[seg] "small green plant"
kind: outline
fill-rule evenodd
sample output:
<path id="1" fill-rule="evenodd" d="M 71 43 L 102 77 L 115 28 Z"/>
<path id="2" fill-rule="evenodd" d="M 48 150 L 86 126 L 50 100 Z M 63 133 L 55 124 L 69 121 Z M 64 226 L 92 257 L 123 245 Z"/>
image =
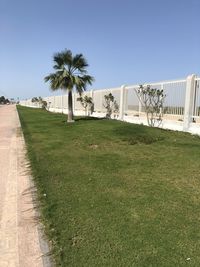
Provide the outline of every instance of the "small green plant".
<path id="1" fill-rule="evenodd" d="M 112 114 L 113 113 L 114 113 L 114 117 L 116 117 L 116 116 L 119 111 L 119 106 L 117 102 L 112 94 L 113 93 L 108 93 L 110 94 L 104 95 L 104 103 L 103 105 L 106 109 L 106 118 L 110 119 Z"/>
<path id="2" fill-rule="evenodd" d="M 84 107 L 85 111 L 85 115 L 89 115 L 93 113 L 94 109 L 94 105 L 92 97 L 90 97 L 86 95 L 83 98 L 82 94 L 81 96 L 77 98 L 77 101 L 80 101 L 81 105 Z"/>
<path id="3" fill-rule="evenodd" d="M 166 95 L 165 95 L 163 90 L 160 90 L 156 88 L 151 88 L 150 85 L 144 86 L 142 85 L 141 84 L 136 92 L 139 98 L 139 100 L 142 104 L 144 107 L 147 118 L 148 125 L 152 127 L 156 126 L 160 126 L 162 122 L 163 114 L 163 106 Z"/>

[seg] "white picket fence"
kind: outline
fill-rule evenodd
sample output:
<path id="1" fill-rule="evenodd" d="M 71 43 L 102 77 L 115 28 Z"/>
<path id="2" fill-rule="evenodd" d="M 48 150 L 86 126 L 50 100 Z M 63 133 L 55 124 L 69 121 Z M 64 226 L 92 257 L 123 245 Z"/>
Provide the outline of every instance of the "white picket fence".
<path id="1" fill-rule="evenodd" d="M 190 132 L 196 134 L 200 134 L 200 78 L 193 74 L 184 79 L 169 81 L 165 81 L 154 83 L 147 83 L 143 85 L 150 85 L 152 88 L 163 89 L 166 96 L 164 104 L 164 115 L 161 127 L 169 129 Z M 94 111 L 92 116 L 97 117 L 103 117 L 107 114 L 104 105 L 104 95 L 111 93 L 115 98 L 119 106 L 119 113 L 115 114 L 115 118 L 121 120 L 129 122 L 147 125 L 147 121 L 143 106 L 139 100 L 136 91 L 139 87 L 138 83 L 137 85 L 127 86 L 123 86 L 116 88 L 112 88 L 100 90 L 91 90 L 83 93 L 93 98 L 94 106 Z M 67 94 L 56 96 L 51 96 L 42 98 L 47 102 L 47 109 L 53 112 L 68 113 L 68 98 Z M 73 106 L 75 115 L 85 115 L 85 111 L 81 103 L 77 99 L 80 95 L 77 93 L 73 93 Z M 36 103 L 33 103 L 30 98 L 29 100 L 20 101 L 20 105 L 37 108 L 40 106 Z"/>

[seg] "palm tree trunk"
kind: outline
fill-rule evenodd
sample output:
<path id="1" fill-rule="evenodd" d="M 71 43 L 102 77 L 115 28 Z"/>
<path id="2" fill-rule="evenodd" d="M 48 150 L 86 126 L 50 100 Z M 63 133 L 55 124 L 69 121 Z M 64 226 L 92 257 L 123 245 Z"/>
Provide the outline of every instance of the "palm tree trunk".
<path id="1" fill-rule="evenodd" d="M 74 122 L 73 117 L 73 105 L 72 92 L 73 91 L 69 90 L 68 95 L 68 118 L 67 122 Z"/>

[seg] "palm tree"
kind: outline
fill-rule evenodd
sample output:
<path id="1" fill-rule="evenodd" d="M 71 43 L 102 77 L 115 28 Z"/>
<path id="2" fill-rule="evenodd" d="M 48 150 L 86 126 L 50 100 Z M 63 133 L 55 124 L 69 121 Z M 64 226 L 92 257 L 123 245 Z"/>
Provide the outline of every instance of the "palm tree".
<path id="1" fill-rule="evenodd" d="M 44 78 L 45 82 L 50 81 L 50 86 L 53 91 L 60 89 L 68 91 L 68 122 L 73 122 L 73 108 L 72 93 L 74 88 L 81 95 L 84 90 L 85 92 L 87 84 L 91 85 L 94 79 L 93 77 L 87 74 L 86 67 L 88 67 L 88 63 L 81 53 L 73 56 L 71 50 L 65 50 L 55 54 L 53 58 L 55 64 L 53 67 L 57 72 L 50 74 Z"/>

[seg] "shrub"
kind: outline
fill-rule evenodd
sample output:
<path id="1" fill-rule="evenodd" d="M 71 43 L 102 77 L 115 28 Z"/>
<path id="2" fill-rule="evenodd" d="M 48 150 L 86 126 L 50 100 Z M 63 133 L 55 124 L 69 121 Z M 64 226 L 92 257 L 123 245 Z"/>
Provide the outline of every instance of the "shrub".
<path id="1" fill-rule="evenodd" d="M 140 85 L 137 91 L 137 93 L 139 97 L 139 99 L 144 107 L 147 118 L 148 125 L 152 127 L 156 126 L 160 126 L 161 122 L 162 124 L 163 112 L 163 108 L 164 100 L 166 96 L 163 91 L 156 88 L 151 88 L 150 85 L 145 86 L 141 85 Z"/>
<path id="2" fill-rule="evenodd" d="M 39 107 L 43 109 L 47 109 L 47 102 L 46 101 L 41 98 L 43 97 L 40 97 L 36 98 L 38 97 L 33 97 L 31 101 L 34 103 L 38 103 Z"/>
<path id="3" fill-rule="evenodd" d="M 114 113 L 114 117 L 116 117 L 116 115 L 119 111 L 119 106 L 113 95 L 110 93 L 106 95 L 104 95 L 104 104 L 103 104 L 106 109 L 106 118 L 109 118 L 110 120 L 112 113 Z"/>
<path id="4" fill-rule="evenodd" d="M 84 97 L 82 96 L 78 97 L 77 100 L 78 101 L 80 101 L 81 105 L 84 107 L 85 111 L 85 115 L 89 115 L 89 111 L 91 115 L 92 114 L 94 110 L 94 105 L 92 97 L 90 97 L 86 95 Z"/>

